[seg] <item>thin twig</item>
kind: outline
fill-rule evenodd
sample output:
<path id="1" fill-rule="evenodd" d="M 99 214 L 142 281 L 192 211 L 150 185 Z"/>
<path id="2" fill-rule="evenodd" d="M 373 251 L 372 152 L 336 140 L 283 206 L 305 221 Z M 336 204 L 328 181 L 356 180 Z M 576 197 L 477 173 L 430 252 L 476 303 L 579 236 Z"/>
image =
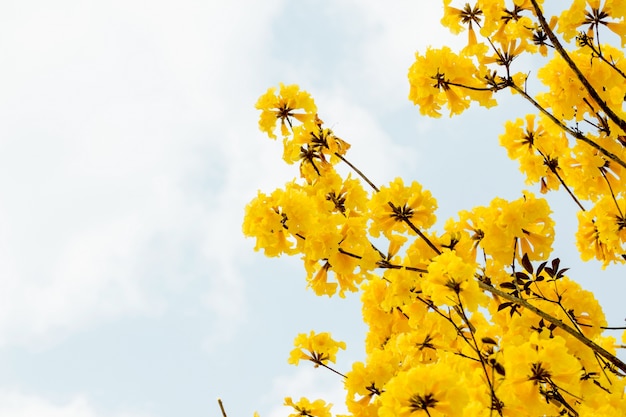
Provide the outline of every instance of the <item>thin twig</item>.
<path id="1" fill-rule="evenodd" d="M 490 391 L 492 404 L 499 405 L 502 403 L 497 396 L 495 390 L 492 379 L 490 378 L 485 359 L 481 354 L 479 346 L 475 336 L 475 331 L 473 327 L 470 323 L 469 319 L 466 314 L 460 296 L 459 292 L 456 292 L 458 303 L 460 315 L 462 319 L 468 327 L 469 329 L 473 346 L 472 346 L 478 355 L 483 372 L 486 378 L 488 386 Z M 502 407 L 496 407 L 496 410 L 501 417 L 502 415 Z"/>
<path id="2" fill-rule="evenodd" d="M 358 168 L 348 161 L 348 160 L 338 153 L 333 154 L 336 156 L 344 162 L 351 168 L 363 179 L 377 192 L 379 191 L 378 187 L 375 186 Z"/>
<path id="3" fill-rule="evenodd" d="M 221 398 L 218 398 L 217 400 L 222 413 L 222 415 L 223 417 L 227 417 L 227 415 L 224 408 Z"/>
<path id="4" fill-rule="evenodd" d="M 426 236 L 422 231 L 418 228 L 407 218 L 401 218 L 418 236 L 424 240 L 427 244 L 438 256 L 441 252 Z M 379 188 L 374 185 L 365 174 L 340 154 L 336 153 L 334 154 L 338 157 L 350 167 L 377 192 L 380 192 Z M 395 211 L 398 210 L 392 202 L 388 202 L 389 206 Z"/>
<path id="5" fill-rule="evenodd" d="M 535 148 L 543 158 L 545 164 L 548 168 L 557 178 L 561 184 L 573 200 L 578 206 L 582 211 L 586 211 L 584 207 L 580 202 L 575 195 L 568 186 L 557 171 L 555 167 L 551 165 L 549 160 L 547 156 L 537 147 Z"/>
<path id="6" fill-rule="evenodd" d="M 323 367 L 327 369 L 344 378 L 345 379 L 347 379 L 347 376 L 344 374 L 330 367 L 323 363 L 320 362 L 316 364 L 323 366 L 321 367 Z"/>

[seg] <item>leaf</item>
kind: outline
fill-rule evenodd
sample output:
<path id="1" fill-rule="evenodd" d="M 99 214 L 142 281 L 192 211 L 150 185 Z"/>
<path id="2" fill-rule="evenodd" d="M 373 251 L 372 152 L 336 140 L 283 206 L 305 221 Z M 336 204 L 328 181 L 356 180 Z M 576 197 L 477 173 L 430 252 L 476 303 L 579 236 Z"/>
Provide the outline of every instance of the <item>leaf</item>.
<path id="1" fill-rule="evenodd" d="M 541 263 L 537 270 L 536 275 L 540 275 L 541 273 L 544 269 L 547 263 L 546 261 L 545 261 Z"/>
<path id="2" fill-rule="evenodd" d="M 534 270 L 532 264 L 529 259 L 527 254 L 525 253 L 524 252 L 521 263 L 525 270 L 530 274 L 532 274 Z"/>
<path id="3" fill-rule="evenodd" d="M 530 280 L 530 277 L 524 273 L 522 272 L 517 272 L 516 271 L 515 276 L 517 279 L 519 284 L 523 284 L 523 281 L 526 280 Z"/>
<path id="4" fill-rule="evenodd" d="M 483 337 L 481 340 L 482 342 L 486 344 L 497 345 L 497 342 L 493 339 L 489 337 Z"/>
<path id="5" fill-rule="evenodd" d="M 507 308 L 511 307 L 514 304 L 511 302 L 507 302 L 500 304 L 498 307 L 498 311 L 500 311 Z"/>
<path id="6" fill-rule="evenodd" d="M 505 368 L 500 363 L 496 362 L 494 366 L 495 371 L 499 374 L 503 376 L 505 376 Z"/>
<path id="7" fill-rule="evenodd" d="M 557 273 L 556 279 L 558 279 L 562 278 L 565 273 L 565 272 L 569 270 L 569 268 L 565 268 L 561 270 Z"/>

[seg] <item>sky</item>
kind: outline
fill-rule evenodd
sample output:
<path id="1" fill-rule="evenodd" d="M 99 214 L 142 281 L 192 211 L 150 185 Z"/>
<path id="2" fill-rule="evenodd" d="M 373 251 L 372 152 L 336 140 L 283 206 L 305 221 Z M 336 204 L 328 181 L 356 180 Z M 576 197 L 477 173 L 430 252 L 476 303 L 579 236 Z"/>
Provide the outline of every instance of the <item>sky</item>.
<path id="1" fill-rule="evenodd" d="M 270 141 L 257 130 L 256 99 L 272 85 L 296 83 L 314 95 L 322 120 L 353 146 L 348 156 L 379 185 L 399 176 L 420 181 L 438 199 L 441 222 L 461 210 L 488 203 L 493 197 L 518 198 L 525 186 L 516 166 L 496 144 L 503 122 L 531 110 L 517 98 L 503 95 L 496 110 L 474 109 L 457 118 L 425 119 L 408 100 L 407 70 L 416 52 L 430 46 L 462 44 L 439 27 L 440 2 L 347 0 L 125 1 L 29 1 L 0 3 L 0 327 L 0 417 L 192 417 L 221 415 L 216 400 L 221 397 L 229 417 L 246 417 L 257 411 L 264 417 L 287 416 L 283 397 L 319 396 L 337 404 L 336 412 L 342 411 L 341 381 L 324 370 L 286 364 L 294 336 L 304 331 L 328 331 L 348 344 L 336 367 L 346 371 L 353 361 L 362 359 L 364 331 L 357 297 L 320 299 L 305 289 L 304 272 L 297 259 L 268 259 L 253 251 L 254 242 L 242 237 L 241 224 L 245 205 L 260 189 L 269 192 L 297 176 L 297 167 L 282 164 L 280 143 Z M 550 196 L 557 221 L 557 252 L 572 277 L 597 294 L 613 325 L 621 325 L 626 316 L 618 298 L 626 289 L 619 267 L 602 271 L 596 263 L 580 263 L 573 247 L 576 207 L 562 195 Z"/>

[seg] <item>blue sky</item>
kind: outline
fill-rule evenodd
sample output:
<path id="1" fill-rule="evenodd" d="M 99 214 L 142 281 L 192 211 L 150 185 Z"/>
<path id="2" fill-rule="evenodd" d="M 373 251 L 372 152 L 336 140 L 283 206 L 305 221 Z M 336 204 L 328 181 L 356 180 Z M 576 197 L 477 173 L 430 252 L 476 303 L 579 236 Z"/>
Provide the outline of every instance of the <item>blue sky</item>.
<path id="1" fill-rule="evenodd" d="M 264 417 L 284 416 L 283 396 L 319 395 L 341 404 L 341 382 L 330 373 L 306 366 L 290 367 L 286 362 L 295 334 L 311 330 L 328 331 L 348 342 L 348 351 L 340 355 L 339 370 L 362 357 L 363 331 L 357 297 L 322 299 L 305 290 L 303 270 L 296 259 L 264 259 L 240 233 L 244 206 L 260 189 L 270 191 L 297 175 L 297 167 L 282 165 L 280 143 L 268 141 L 257 129 L 256 97 L 279 82 L 297 83 L 314 94 L 322 119 L 353 146 L 349 155 L 378 185 L 399 176 L 420 181 L 439 199 L 441 220 L 495 197 L 516 198 L 525 187 L 515 165 L 496 144 L 504 119 L 524 115 L 530 108 L 504 94 L 498 110 L 475 109 L 458 118 L 426 119 L 408 101 L 407 70 L 417 49 L 462 41 L 450 38 L 438 25 L 441 5 L 437 2 L 347 0 L 325 1 L 106 1 L 63 1 L 3 2 L 0 10 L 0 416 L 138 417 L 219 416 L 216 398 L 222 397 L 230 417 L 251 416 L 255 409 Z M 560 256 L 576 278 L 598 294 L 615 326 L 624 321 L 618 298 L 626 289 L 619 267 L 602 272 L 596 263 L 580 264 L 572 246 L 576 207 L 563 196 L 554 196 Z"/>

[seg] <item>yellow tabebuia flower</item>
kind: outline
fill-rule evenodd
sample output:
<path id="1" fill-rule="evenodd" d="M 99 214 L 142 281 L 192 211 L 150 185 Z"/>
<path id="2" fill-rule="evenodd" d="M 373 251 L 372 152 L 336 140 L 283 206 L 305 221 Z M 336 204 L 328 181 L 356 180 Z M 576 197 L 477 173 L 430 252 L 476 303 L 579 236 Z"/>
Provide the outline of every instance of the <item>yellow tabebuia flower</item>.
<path id="1" fill-rule="evenodd" d="M 622 48 L 626 43 L 626 30 L 624 26 L 624 21 L 626 5 L 623 0 L 611 1 L 613 0 L 607 0 L 601 5 L 599 0 L 573 0 L 571 6 L 560 14 L 557 32 L 562 33 L 565 40 L 569 41 L 580 33 L 586 31 L 591 37 L 595 37 L 596 26 L 605 26 L 620 37 Z M 585 29 L 586 25 L 590 26 Z"/>
<path id="2" fill-rule="evenodd" d="M 312 98 L 296 86 L 281 85 L 266 92 L 256 104 L 261 113 L 259 128 L 273 139 L 279 122 L 285 163 L 298 164 L 300 177 L 268 195 L 260 192 L 247 206 L 243 233 L 256 239 L 255 248 L 270 256 L 299 254 L 307 272 L 306 283 L 318 296 L 360 291 L 363 321 L 367 328 L 364 360 L 354 363 L 344 380 L 349 417 L 411 417 L 476 416 L 525 417 L 529 415 L 626 416 L 626 366 L 615 357 L 620 337 L 608 334 L 609 324 L 596 298 L 565 274 L 558 257 L 550 259 L 555 232 L 548 202 L 525 190 L 518 200 L 495 198 L 487 205 L 461 211 L 441 229 L 435 229 L 437 200 L 417 182 L 397 179 L 379 189 L 345 157 L 350 145 L 322 124 Z M 544 9 L 542 0 L 443 0 L 443 25 L 456 35 L 466 30 L 459 52 L 447 47 L 417 53 L 409 71 L 409 98 L 424 115 L 439 117 L 444 106 L 452 116 L 465 111 L 474 100 L 486 108 L 495 104 L 494 93 L 504 89 L 529 102 L 538 113 L 514 116 L 505 126 L 499 142 L 517 163 L 527 182 L 544 192 L 560 189 L 568 193 L 579 210 L 578 249 L 583 259 L 598 259 L 605 265 L 626 261 L 626 57 L 622 49 L 600 42 L 626 43 L 626 0 L 572 0 L 566 11 L 550 16 L 556 4 Z M 288 360 L 292 365 L 304 360 L 341 374 L 329 366 L 345 343 L 333 340 L 329 333 L 298 334 Z M 284 403 L 295 411 L 289 417 L 330 417 L 330 404 L 304 398 L 296 402 L 287 396 Z M 528 54 L 541 54 L 528 58 L 546 60 L 538 72 L 516 67 Z M 345 163 L 359 178 L 344 175 L 339 165 Z M 532 75 L 542 84 L 539 95 Z M 626 331 L 620 343 L 626 346 Z"/>
<path id="3" fill-rule="evenodd" d="M 293 125 L 294 119 L 313 128 L 317 110 L 314 102 L 310 95 L 306 91 L 302 91 L 297 85 L 290 85 L 286 86 L 280 82 L 278 95 L 275 87 L 269 88 L 266 93 L 259 98 L 256 104 L 256 108 L 261 110 L 259 125 L 260 130 L 264 132 L 271 138 L 276 138 L 274 132 L 277 121 L 280 121 L 282 137 L 289 136 L 289 128 L 293 129 Z"/>
<path id="4" fill-rule="evenodd" d="M 553 114 L 557 114 L 562 120 L 583 121 L 587 118 L 597 118 L 597 110 L 590 98 L 585 88 L 574 72 L 560 55 L 556 55 L 538 71 L 538 77 L 543 84 L 549 87 L 549 91 L 537 95 L 537 102 L 546 109 L 551 109 Z M 585 78 L 605 103 L 609 107 L 623 115 L 622 106 L 626 90 L 624 86 L 624 78 L 617 75 L 615 69 L 603 62 L 595 59 L 595 52 L 588 48 L 582 47 L 569 52 L 570 57 Z M 623 72 L 626 70 L 626 63 L 623 51 L 610 45 L 602 45 L 603 53 L 610 57 L 615 66 Z"/>
<path id="5" fill-rule="evenodd" d="M 527 342 L 517 345 L 506 346 L 503 350 L 503 364 L 506 370 L 506 377 L 500 390 L 501 398 L 505 405 L 505 409 L 510 408 L 515 414 L 530 410 L 536 411 L 545 415 L 558 415 L 563 406 L 564 401 L 575 405 L 580 395 L 577 389 L 582 373 L 582 368 L 575 356 L 568 352 L 565 340 L 559 336 L 551 337 L 543 337 L 534 331 Z"/>
<path id="6" fill-rule="evenodd" d="M 474 276 L 478 267 L 475 262 L 468 263 L 462 258 L 456 255 L 454 251 L 444 249 L 443 253 L 433 258 L 431 263 L 428 266 L 428 272 L 425 276 L 421 286 L 424 294 L 430 298 L 437 306 L 447 305 L 452 306 L 462 303 L 464 307 L 471 312 L 475 311 L 485 298 L 478 286 Z"/>
<path id="7" fill-rule="evenodd" d="M 579 229 L 576 235 L 577 245 L 583 260 L 596 259 L 603 262 L 604 267 L 611 263 L 626 263 L 626 215 L 624 211 L 626 204 L 626 199 L 622 198 L 616 199 L 609 197 L 602 197 L 591 210 L 584 212 L 579 212 L 578 216 L 579 222 Z"/>
<path id="8" fill-rule="evenodd" d="M 394 361 L 389 353 L 382 349 L 375 349 L 368 355 L 366 363 L 360 362 L 356 362 L 352 365 L 352 369 L 347 373 L 344 383 L 347 392 L 348 404 L 349 409 L 353 413 L 360 411 L 369 406 L 372 401 L 377 399 L 383 393 L 383 388 L 387 383 L 395 374 L 397 370 Z"/>
<path id="9" fill-rule="evenodd" d="M 244 235 L 256 238 L 255 250 L 263 250 L 266 256 L 274 257 L 284 253 L 291 254 L 295 253 L 294 251 L 295 243 L 286 227 L 287 216 L 281 208 L 285 194 L 283 190 L 278 189 L 269 195 L 259 192 L 255 198 L 247 205 L 243 225 L 243 231 Z"/>
<path id="10" fill-rule="evenodd" d="M 554 223 L 550 216 L 551 211 L 546 199 L 537 199 L 532 193 L 526 192 L 522 198 L 509 202 L 503 199 L 497 198 L 492 201 L 485 214 L 485 221 L 480 227 L 483 233 L 480 243 L 486 254 L 503 265 L 510 264 L 514 258 L 521 260 L 525 253 L 530 260 L 537 260 L 546 259 L 552 251 L 552 245 L 554 238 Z"/>
<path id="11" fill-rule="evenodd" d="M 492 97 L 493 93 L 482 79 L 482 72 L 469 57 L 457 54 L 446 46 L 438 50 L 429 47 L 424 55 L 417 53 L 416 60 L 410 68 L 408 77 L 410 85 L 409 99 L 419 107 L 420 113 L 434 117 L 441 117 L 440 109 L 445 103 L 450 111 L 450 115 L 459 114 L 469 107 L 471 101 L 476 101 L 481 105 L 487 107 L 495 106 L 496 102 Z"/>
<path id="12" fill-rule="evenodd" d="M 316 333 L 312 330 L 308 335 L 304 333 L 299 334 L 294 341 L 295 348 L 291 351 L 288 362 L 297 366 L 300 360 L 308 360 L 314 363 L 316 367 L 320 365 L 325 365 L 329 362 L 335 362 L 338 349 L 346 349 L 346 342 L 338 342 L 334 340 L 328 332 Z"/>
<path id="13" fill-rule="evenodd" d="M 561 184 L 559 176 L 563 174 L 562 160 L 567 160 L 571 159 L 568 154 L 568 141 L 564 133 L 560 130 L 550 129 L 554 124 L 542 118 L 538 120 L 535 114 L 529 114 L 523 119 L 505 122 L 505 132 L 499 137 L 501 145 L 506 148 L 509 158 L 518 160 L 520 166 L 520 170 L 526 177 L 526 183 L 531 184 L 540 183 L 542 193 L 552 190 L 557 190 Z"/>
<path id="14" fill-rule="evenodd" d="M 457 374 L 446 361 L 442 361 L 410 369 L 397 375 L 385 385 L 385 391 L 381 397 L 381 407 L 379 411 L 379 417 L 407 417 L 414 416 L 447 417 L 464 416 L 463 410 L 467 403 L 467 393 L 462 388 L 462 375 Z"/>
<path id="15" fill-rule="evenodd" d="M 344 156 L 350 147 L 348 143 L 336 136 L 332 130 L 323 127 L 323 122 L 317 118 L 314 129 L 308 124 L 297 126 L 293 128 L 293 135 L 290 137 L 283 137 L 283 143 L 284 147 L 283 160 L 289 164 L 300 162 L 300 175 L 310 183 L 316 180 L 320 177 L 332 172 L 332 166 L 340 161 L 340 157 Z"/>
<path id="16" fill-rule="evenodd" d="M 424 190 L 418 182 L 413 181 L 410 186 L 405 186 L 403 180 L 398 177 L 387 186 L 381 187 L 379 192 L 373 195 L 369 203 L 370 216 L 373 221 L 369 231 L 374 237 L 378 237 L 382 231 L 388 237 L 393 232 L 404 233 L 410 230 L 409 222 L 419 229 L 426 229 L 432 226 L 436 219 L 434 212 L 438 205 L 429 190 Z"/>
<path id="17" fill-rule="evenodd" d="M 288 417 L 331 417 L 330 409 L 332 405 L 327 403 L 323 400 L 319 399 L 312 402 L 306 398 L 302 397 L 299 401 L 294 402 L 291 397 L 286 397 L 283 405 L 292 407 L 295 412 L 290 413 Z"/>

